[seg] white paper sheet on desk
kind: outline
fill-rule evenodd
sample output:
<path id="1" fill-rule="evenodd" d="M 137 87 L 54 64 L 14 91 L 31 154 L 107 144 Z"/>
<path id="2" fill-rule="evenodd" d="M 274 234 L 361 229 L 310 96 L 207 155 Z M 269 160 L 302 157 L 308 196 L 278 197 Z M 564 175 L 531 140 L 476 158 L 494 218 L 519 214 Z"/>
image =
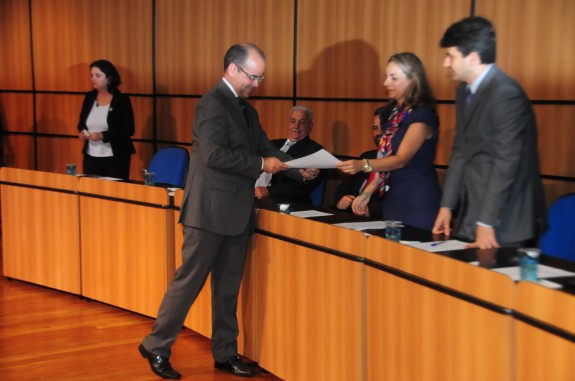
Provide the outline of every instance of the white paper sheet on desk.
<path id="1" fill-rule="evenodd" d="M 314 210 L 307 210 L 305 211 L 301 211 L 291 212 L 290 215 L 302 218 L 328 216 L 333 214 Z"/>
<path id="2" fill-rule="evenodd" d="M 417 248 L 431 252 L 438 252 L 458 250 L 462 250 L 468 243 L 456 240 L 447 240 L 443 241 L 422 242 L 416 243 L 410 243 L 407 245 Z"/>
<path id="3" fill-rule="evenodd" d="M 289 161 L 285 162 L 292 168 L 312 168 L 323 169 L 336 168 L 336 163 L 340 161 L 331 154 L 324 149 L 307 156 Z"/>
<path id="4" fill-rule="evenodd" d="M 539 278 L 541 279 L 558 277 L 571 276 L 575 275 L 575 273 L 560 269 L 544 265 L 539 264 L 537 267 L 537 273 Z M 491 270 L 507 275 L 516 281 L 520 281 L 520 270 L 518 266 L 513 267 L 494 268 Z"/>
<path id="5" fill-rule="evenodd" d="M 335 226 L 338 226 L 343 227 L 349 229 L 363 231 L 361 230 L 376 229 L 383 229 L 387 226 L 386 225 L 384 221 L 367 221 L 363 222 L 352 222 L 335 224 Z"/>

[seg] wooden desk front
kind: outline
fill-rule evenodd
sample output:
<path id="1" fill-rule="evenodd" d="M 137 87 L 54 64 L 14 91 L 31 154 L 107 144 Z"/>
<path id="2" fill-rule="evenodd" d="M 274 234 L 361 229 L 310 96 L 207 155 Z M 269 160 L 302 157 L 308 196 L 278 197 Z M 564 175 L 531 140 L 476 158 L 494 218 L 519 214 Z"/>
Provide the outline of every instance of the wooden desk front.
<path id="1" fill-rule="evenodd" d="M 486 380 L 569 380 L 575 372 L 575 299 L 571 294 L 528 283 L 516 284 L 506 276 L 450 258 L 416 249 L 380 238 L 322 223 L 260 209 L 258 217 L 258 230 L 250 244 L 238 310 L 240 325 L 239 351 L 281 378 L 288 380 Z M 165 189 L 89 178 L 8 168 L 0 168 L 3 225 L 4 275 L 78 294 L 153 317 L 181 256 L 182 231 Z M 210 289 L 206 287 L 192 308 L 185 325 L 209 337 L 211 331 Z M 176 211 L 181 204 L 182 191 L 177 191 L 175 197 Z"/>
<path id="2" fill-rule="evenodd" d="M 366 238 L 363 233 L 261 209 L 258 217 L 258 233 L 254 238 L 251 255 L 252 269 L 244 280 L 250 286 L 246 288 L 254 301 L 252 323 L 247 325 L 255 330 L 245 335 L 253 338 L 253 346 L 245 348 L 245 353 L 274 374 L 286 380 L 363 380 L 364 364 L 364 269 L 361 258 L 365 250 Z"/>
<path id="3" fill-rule="evenodd" d="M 417 249 L 372 235 L 368 240 L 366 255 L 366 291 L 365 300 L 366 312 L 367 380 L 391 380 L 398 381 L 425 380 L 508 381 L 513 379 L 512 356 L 512 314 L 514 282 L 506 276 L 450 258 Z"/>
<path id="4" fill-rule="evenodd" d="M 527 381 L 570 381 L 575 379 L 575 296 L 536 284 L 527 282 L 519 282 L 517 286 L 515 310 L 516 316 L 514 342 L 516 350 L 514 361 L 516 365 L 516 380 Z"/>
<path id="5" fill-rule="evenodd" d="M 81 178 L 79 188 L 81 216 L 80 225 L 82 260 L 81 270 L 84 296 L 149 316 L 155 317 L 174 270 L 174 217 L 167 189 L 128 183 L 102 180 L 93 178 Z"/>
<path id="6" fill-rule="evenodd" d="M 81 294 L 79 226 L 79 214 L 77 190 L 79 181 L 76 176 L 3 167 L 0 170 L 2 213 L 3 260 L 3 275 L 76 294 Z"/>

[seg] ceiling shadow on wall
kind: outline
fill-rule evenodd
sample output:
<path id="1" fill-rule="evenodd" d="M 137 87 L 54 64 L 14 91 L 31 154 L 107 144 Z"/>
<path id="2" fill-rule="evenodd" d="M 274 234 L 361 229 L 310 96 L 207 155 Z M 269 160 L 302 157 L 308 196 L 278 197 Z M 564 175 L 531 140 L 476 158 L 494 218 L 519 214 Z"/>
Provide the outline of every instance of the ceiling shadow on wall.
<path id="1" fill-rule="evenodd" d="M 297 97 L 324 98 L 328 98 L 330 102 L 342 98 L 341 102 L 350 103 L 349 99 L 364 99 L 383 98 L 384 92 L 381 86 L 381 79 L 380 58 L 376 49 L 370 44 L 363 40 L 356 39 L 340 42 L 327 47 L 319 52 L 314 59 L 311 68 L 297 73 Z M 363 126 L 352 125 L 355 121 L 357 115 L 345 108 L 342 119 L 336 119 L 331 126 L 325 126 L 325 130 L 322 134 L 326 142 L 331 140 L 333 152 L 345 154 L 354 150 L 350 145 L 350 138 L 353 133 L 365 133 Z M 325 116 L 325 120 L 334 120 L 328 116 Z M 328 106 L 325 110 L 332 110 Z"/>

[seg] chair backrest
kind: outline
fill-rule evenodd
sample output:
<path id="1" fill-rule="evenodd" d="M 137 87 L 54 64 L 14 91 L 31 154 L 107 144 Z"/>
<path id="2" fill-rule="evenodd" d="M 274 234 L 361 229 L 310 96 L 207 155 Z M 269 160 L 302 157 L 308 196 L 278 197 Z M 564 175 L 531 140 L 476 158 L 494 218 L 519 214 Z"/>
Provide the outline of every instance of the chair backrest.
<path id="1" fill-rule="evenodd" d="M 575 261 L 575 194 L 567 194 L 554 201 L 548 211 L 548 229 L 542 235 L 539 242 L 540 248 L 543 253 L 551 256 L 568 260 Z"/>
<path id="2" fill-rule="evenodd" d="M 320 182 L 312 192 L 310 195 L 310 197 L 313 207 L 321 207 L 323 201 L 326 185 L 326 179 L 322 178 Z"/>
<path id="3" fill-rule="evenodd" d="M 156 173 L 155 181 L 159 184 L 167 184 L 181 188 L 184 186 L 189 162 L 189 153 L 185 148 L 179 147 L 165 147 L 156 152 L 151 161 L 148 171 Z"/>

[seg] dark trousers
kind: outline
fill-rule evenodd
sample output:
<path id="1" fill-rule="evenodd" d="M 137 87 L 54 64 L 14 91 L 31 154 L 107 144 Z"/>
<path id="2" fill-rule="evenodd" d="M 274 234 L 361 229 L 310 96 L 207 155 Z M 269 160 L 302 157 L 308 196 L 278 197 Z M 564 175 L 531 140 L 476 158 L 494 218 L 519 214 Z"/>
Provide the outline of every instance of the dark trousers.
<path id="1" fill-rule="evenodd" d="M 94 157 L 84 153 L 83 168 L 84 174 L 106 177 L 111 177 L 129 180 L 131 159 L 131 155 L 127 155 L 106 157 Z"/>
<path id="2" fill-rule="evenodd" d="M 239 236 L 229 237 L 183 225 L 184 239 L 182 250 L 183 265 L 178 268 L 170 284 L 162 302 L 151 334 L 144 338 L 142 343 L 147 350 L 157 355 L 167 357 L 171 356 L 171 348 L 177 337 L 192 305 L 211 271 L 212 307 L 212 334 L 211 341 L 212 351 L 215 361 L 222 362 L 237 354 L 237 340 L 239 329 L 236 315 L 239 291 L 243 273 L 249 235 L 249 229 Z"/>

